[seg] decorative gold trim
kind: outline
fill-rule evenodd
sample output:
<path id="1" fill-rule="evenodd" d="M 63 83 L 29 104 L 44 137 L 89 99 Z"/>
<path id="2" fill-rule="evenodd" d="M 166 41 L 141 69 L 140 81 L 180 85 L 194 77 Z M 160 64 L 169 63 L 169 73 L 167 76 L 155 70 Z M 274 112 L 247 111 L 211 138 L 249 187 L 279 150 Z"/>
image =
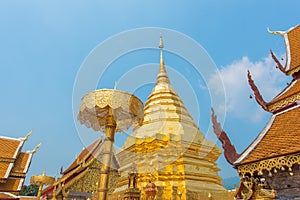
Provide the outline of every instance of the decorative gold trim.
<path id="1" fill-rule="evenodd" d="M 13 163 L 15 160 L 16 159 L 10 158 L 0 158 L 0 162 L 2 162 Z"/>
<path id="2" fill-rule="evenodd" d="M 297 67 L 291 70 L 288 70 L 287 74 L 290 75 L 295 73 L 299 71 L 300 71 L 300 66 Z"/>
<path id="3" fill-rule="evenodd" d="M 134 126 L 142 124 L 144 116 L 143 108 L 144 108 L 142 101 L 135 96 L 126 92 L 120 91 L 118 90 L 104 89 L 93 91 L 85 95 L 82 99 L 79 112 L 77 117 L 81 124 L 85 124 L 87 128 L 92 128 L 96 131 L 106 132 L 106 120 L 108 113 L 110 107 L 111 110 L 117 125 L 116 132 L 125 132 L 132 125 Z"/>
<path id="4" fill-rule="evenodd" d="M 283 169 L 284 171 L 285 167 L 288 167 L 290 172 L 293 169 L 291 169 L 294 164 L 300 164 L 300 153 L 296 153 L 298 154 L 286 155 L 288 156 L 282 156 L 265 160 L 263 160 L 258 162 L 242 165 L 241 165 L 237 167 L 239 175 L 242 176 L 244 176 L 249 173 L 252 177 L 255 172 L 256 172 L 260 175 L 262 175 L 262 171 L 265 170 L 266 170 L 272 173 L 272 171 L 276 171 L 276 169 Z"/>
<path id="5" fill-rule="evenodd" d="M 25 178 L 26 174 L 24 173 L 15 172 L 11 172 L 10 175 L 11 176 L 16 177 Z"/>
<path id="6" fill-rule="evenodd" d="M 295 102 L 296 100 L 300 100 L 300 93 L 296 93 L 298 94 L 295 94 L 289 97 L 285 98 L 284 99 L 269 105 L 268 108 L 271 111 L 273 111 L 284 106 L 284 105 L 288 105 L 287 104 Z"/>

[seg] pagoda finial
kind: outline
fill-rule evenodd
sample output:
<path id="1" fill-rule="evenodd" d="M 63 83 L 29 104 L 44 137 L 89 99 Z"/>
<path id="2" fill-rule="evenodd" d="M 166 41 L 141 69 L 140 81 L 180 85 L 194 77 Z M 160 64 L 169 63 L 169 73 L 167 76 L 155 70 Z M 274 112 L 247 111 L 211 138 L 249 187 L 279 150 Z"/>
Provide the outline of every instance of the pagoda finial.
<path id="1" fill-rule="evenodd" d="M 163 54 L 163 48 L 164 48 L 162 35 L 160 35 L 160 40 L 159 44 L 160 52 L 160 65 L 159 72 L 157 78 L 157 83 L 156 81 L 157 85 L 159 83 L 170 83 L 165 67 L 164 63 Z"/>

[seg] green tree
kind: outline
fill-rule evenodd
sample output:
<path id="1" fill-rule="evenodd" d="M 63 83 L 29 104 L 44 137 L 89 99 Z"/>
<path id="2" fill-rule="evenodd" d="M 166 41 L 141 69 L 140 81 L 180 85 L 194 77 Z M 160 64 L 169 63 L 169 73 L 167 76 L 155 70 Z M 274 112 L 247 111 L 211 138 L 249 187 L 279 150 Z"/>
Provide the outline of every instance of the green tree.
<path id="1" fill-rule="evenodd" d="M 29 185 L 24 185 L 21 190 L 20 195 L 23 196 L 37 196 L 38 191 L 39 187 L 36 185 L 31 184 Z"/>

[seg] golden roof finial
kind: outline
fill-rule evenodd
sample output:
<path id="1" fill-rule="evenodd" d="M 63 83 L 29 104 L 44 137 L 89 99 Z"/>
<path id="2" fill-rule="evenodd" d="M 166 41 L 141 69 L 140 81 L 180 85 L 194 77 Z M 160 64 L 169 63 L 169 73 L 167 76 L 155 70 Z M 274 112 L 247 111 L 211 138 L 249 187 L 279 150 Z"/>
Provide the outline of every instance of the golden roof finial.
<path id="1" fill-rule="evenodd" d="M 37 149 L 42 145 L 42 142 L 40 142 L 32 151 L 33 154 L 36 153 Z"/>
<path id="2" fill-rule="evenodd" d="M 282 36 L 286 33 L 283 31 L 272 31 L 268 28 L 270 27 L 267 28 L 268 33 L 276 35 L 276 34 L 280 34 L 278 35 Z"/>
<path id="3" fill-rule="evenodd" d="M 28 133 L 27 134 L 25 137 L 24 139 L 23 137 L 23 141 L 27 141 L 29 137 L 32 133 L 32 130 Z"/>
<path id="4" fill-rule="evenodd" d="M 160 66 L 159 73 L 157 77 L 157 84 L 160 83 L 164 82 L 165 83 L 169 83 L 169 79 L 167 74 L 166 71 L 163 58 L 163 48 L 164 48 L 162 36 L 161 34 L 160 37 L 159 45 L 160 51 Z"/>

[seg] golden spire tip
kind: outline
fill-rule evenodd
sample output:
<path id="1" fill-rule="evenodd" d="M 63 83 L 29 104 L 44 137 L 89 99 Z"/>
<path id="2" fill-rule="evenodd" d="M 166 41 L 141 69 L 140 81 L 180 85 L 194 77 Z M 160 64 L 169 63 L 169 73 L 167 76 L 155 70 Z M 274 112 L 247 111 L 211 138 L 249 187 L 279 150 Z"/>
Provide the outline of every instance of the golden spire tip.
<path id="1" fill-rule="evenodd" d="M 161 33 L 160 36 L 159 48 L 162 49 L 164 48 L 162 35 Z"/>
<path id="2" fill-rule="evenodd" d="M 161 82 L 169 83 L 169 81 L 166 71 L 164 63 L 163 54 L 163 50 L 164 46 L 163 41 L 162 34 L 160 34 L 159 49 L 160 47 L 160 64 L 159 73 L 157 77 L 157 84 Z"/>

